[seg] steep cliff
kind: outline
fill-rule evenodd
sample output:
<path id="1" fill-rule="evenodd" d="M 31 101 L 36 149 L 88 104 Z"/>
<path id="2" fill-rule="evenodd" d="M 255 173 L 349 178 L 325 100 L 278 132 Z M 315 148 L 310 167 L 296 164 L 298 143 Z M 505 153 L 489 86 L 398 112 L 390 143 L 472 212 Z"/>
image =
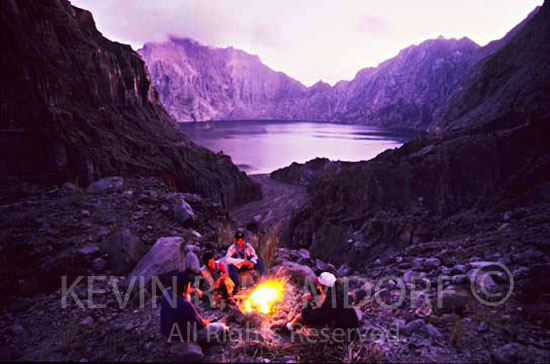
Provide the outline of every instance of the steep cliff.
<path id="1" fill-rule="evenodd" d="M 445 132 L 441 135 L 428 135 L 410 142 L 397 150 L 388 151 L 367 162 L 338 164 L 309 183 L 309 201 L 294 216 L 290 224 L 290 245 L 309 248 L 315 257 L 341 263 L 350 260 L 355 264 L 420 243 L 455 238 L 462 242 L 476 235 L 480 241 L 489 237 L 499 225 L 505 210 L 521 211 L 520 215 L 535 226 L 533 236 L 527 228 L 518 231 L 514 238 L 517 244 L 548 244 L 548 230 L 536 228 L 536 222 L 548 219 L 550 200 L 550 151 L 547 144 L 550 136 L 550 67 L 547 60 L 550 31 L 550 4 L 545 4 L 535 16 L 503 46 L 476 66 L 458 93 L 450 100 L 440 124 L 443 129 L 464 128 Z M 279 172 L 280 176 L 288 175 L 298 167 L 294 166 Z"/>
<path id="2" fill-rule="evenodd" d="M 186 191 L 198 192 L 228 205 L 260 196 L 259 188 L 233 165 L 229 157 L 215 154 L 194 144 L 178 132 L 174 122 L 164 110 L 142 60 L 129 46 L 110 41 L 97 30 L 91 13 L 73 6 L 67 1 L 50 1 L 46 0 L 26 1 L 9 0 L 1 3 L 1 29 L 2 49 L 0 74 L 2 86 L 0 122 L 1 148 L 0 170 L 2 175 L 35 179 L 51 183 L 72 180 L 85 184 L 102 176 L 112 174 L 156 176 Z"/>
<path id="3" fill-rule="evenodd" d="M 520 114 L 516 121 L 520 122 L 532 115 L 544 115 L 550 111 L 550 104 L 548 97 L 550 90 L 550 68 L 548 64 L 548 54 L 550 54 L 550 24 L 548 20 L 548 5 L 536 9 L 529 15 L 527 24 L 523 23 L 516 27 L 499 43 L 487 46 L 490 50 L 499 49 L 496 53 L 483 53 L 484 58 L 472 69 L 463 83 L 453 93 L 446 104 L 436 113 L 434 122 L 429 128 L 434 131 L 454 129 L 477 124 L 492 120 L 512 112 Z"/>
<path id="4" fill-rule="evenodd" d="M 147 43 L 139 52 L 147 63 L 154 83 L 159 91 L 167 111 L 179 121 L 195 121 L 215 119 L 239 119 L 258 118 L 279 101 L 298 97 L 307 89 L 303 85 L 280 72 L 275 72 L 263 64 L 258 57 L 233 48 L 216 48 L 204 46 L 190 39 L 172 37 L 169 41 L 162 43 Z"/>
<path id="5" fill-rule="evenodd" d="M 470 68 L 474 54 L 479 47 L 469 39 L 440 39 L 430 40 L 403 50 L 395 57 L 374 68 L 360 70 L 352 81 L 340 81 L 333 87 L 321 81 L 308 88 L 282 73 L 274 71 L 263 65 L 258 57 L 232 48 L 223 49 L 204 46 L 188 39 L 171 38 L 168 42 L 147 44 L 139 51 L 151 71 L 153 81 L 160 93 L 160 98 L 171 115 L 178 121 L 221 119 L 270 119 L 343 121 L 385 126 L 423 128 L 430 122 L 432 113 L 443 104 L 454 88 Z"/>

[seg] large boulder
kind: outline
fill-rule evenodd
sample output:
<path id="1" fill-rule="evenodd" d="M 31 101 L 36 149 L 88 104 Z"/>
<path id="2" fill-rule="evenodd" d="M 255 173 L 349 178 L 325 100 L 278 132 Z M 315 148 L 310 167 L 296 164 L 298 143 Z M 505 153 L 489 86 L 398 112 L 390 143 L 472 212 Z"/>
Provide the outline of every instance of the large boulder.
<path id="1" fill-rule="evenodd" d="M 108 254 L 108 259 L 109 265 L 113 272 L 118 275 L 122 275 L 131 271 L 134 267 L 146 253 L 148 248 L 141 240 L 128 229 L 124 229 L 114 233 L 105 241 L 101 245 L 101 249 Z"/>
<path id="2" fill-rule="evenodd" d="M 113 176 L 111 177 L 106 177 L 92 183 L 87 187 L 86 192 L 93 194 L 101 194 L 111 192 L 116 192 L 121 190 L 124 184 L 124 178 L 117 176 Z"/>
<path id="3" fill-rule="evenodd" d="M 201 348 L 197 343 L 189 342 L 177 342 L 173 343 L 170 349 L 170 352 L 174 358 L 174 361 L 179 362 L 197 362 L 201 360 L 204 356 L 203 352 Z"/>
<path id="4" fill-rule="evenodd" d="M 163 237 L 158 239 L 143 258 L 142 258 L 129 275 L 127 283 L 130 283 L 133 277 L 144 277 L 145 282 L 149 282 L 154 275 L 164 281 L 166 277 L 169 277 L 178 271 L 178 250 L 183 241 L 183 237 Z"/>
<path id="5" fill-rule="evenodd" d="M 314 271 L 310 267 L 293 262 L 283 260 L 279 266 L 273 267 L 273 271 L 291 278 L 290 279 L 294 282 L 299 284 L 303 284 L 306 278 L 307 277 L 311 277 L 315 276 Z"/>
<path id="6" fill-rule="evenodd" d="M 449 287 L 442 291 L 438 300 L 432 303 L 437 314 L 452 313 L 456 313 L 461 314 L 465 310 L 467 305 L 470 300 L 471 296 L 468 292 L 462 289 L 453 286 L 449 286 Z"/>

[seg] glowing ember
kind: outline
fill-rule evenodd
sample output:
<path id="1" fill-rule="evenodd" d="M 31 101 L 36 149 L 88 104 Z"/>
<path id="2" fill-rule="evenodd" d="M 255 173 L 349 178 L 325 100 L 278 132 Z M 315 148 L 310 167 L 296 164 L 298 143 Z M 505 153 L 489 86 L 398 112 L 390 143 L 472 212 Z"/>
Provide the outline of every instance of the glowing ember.
<path id="1" fill-rule="evenodd" d="M 245 300 L 243 304 L 243 308 L 245 312 L 257 311 L 266 314 L 272 313 L 277 303 L 281 301 L 284 297 L 285 286 L 286 280 L 279 278 L 268 278 L 267 280 L 257 286 L 249 295 Z"/>

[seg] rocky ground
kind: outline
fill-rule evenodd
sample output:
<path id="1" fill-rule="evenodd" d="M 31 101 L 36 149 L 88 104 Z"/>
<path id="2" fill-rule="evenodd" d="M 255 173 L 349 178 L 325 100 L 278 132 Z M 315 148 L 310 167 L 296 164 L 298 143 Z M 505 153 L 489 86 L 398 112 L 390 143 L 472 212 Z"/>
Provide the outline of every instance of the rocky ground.
<path id="1" fill-rule="evenodd" d="M 131 296 L 125 307 L 120 307 L 113 287 L 124 287 L 139 266 L 146 265 L 160 275 L 175 271 L 177 262 L 167 246 L 187 241 L 196 254 L 211 248 L 221 256 L 234 223 L 217 204 L 195 195 L 175 193 L 153 179 L 123 179 L 113 178 L 82 191 L 71 183 L 59 188 L 47 189 L 25 184 L 16 189 L 3 185 L 2 216 L 2 240 L 11 242 L 2 246 L 2 281 L 3 303 L 0 315 L 3 345 L 0 354 L 1 360 L 148 361 L 183 361 L 188 360 L 261 362 L 376 361 L 494 361 L 498 362 L 529 361 L 547 362 L 550 358 L 549 305 L 538 294 L 547 274 L 548 253 L 535 245 L 524 249 L 498 245 L 503 236 L 513 237 L 516 225 L 519 231 L 529 231 L 527 225 L 541 226 L 535 215 L 522 216 L 520 211 L 503 216 L 503 222 L 496 230 L 501 232 L 482 244 L 474 243 L 478 237 L 472 236 L 450 251 L 448 240 L 419 244 L 358 269 L 342 265 L 337 267 L 312 257 L 309 251 L 279 247 L 271 263 L 272 273 L 284 267 L 284 277 L 290 277 L 285 300 L 275 316 L 259 319 L 232 309 L 216 310 L 204 302 L 198 308 L 206 318 L 225 320 L 231 330 L 228 342 L 203 345 L 169 343 L 159 332 L 159 299 L 147 295 L 141 308 L 136 296 Z M 298 302 L 303 293 L 302 276 L 332 270 L 349 283 L 350 291 L 362 312 L 361 341 L 321 343 L 305 328 L 292 336 L 280 329 L 299 309 Z M 476 268 L 497 261 L 510 268 L 515 284 L 513 294 L 504 304 L 493 307 L 481 304 L 472 296 L 471 283 L 478 288 L 479 280 L 472 276 Z M 85 280 L 78 282 L 64 309 L 60 275 L 68 275 L 71 283 L 79 274 L 113 277 L 94 281 L 94 291 L 90 297 Z M 511 280 L 500 272 L 484 282 L 490 292 L 504 294 Z M 417 294 L 426 283 L 420 279 L 427 279 L 432 286 L 424 296 Z M 440 274 L 449 276 L 438 293 L 437 278 Z M 159 251 L 160 241 L 168 252 L 151 258 L 152 251 Z M 109 241 L 126 248 L 114 251 Z M 248 336 L 240 337 L 237 330 L 245 328 Z M 260 212 L 250 208 L 251 218 Z M 440 308 L 437 304 L 438 294 L 443 302 Z M 92 303 L 106 308 L 90 308 Z"/>

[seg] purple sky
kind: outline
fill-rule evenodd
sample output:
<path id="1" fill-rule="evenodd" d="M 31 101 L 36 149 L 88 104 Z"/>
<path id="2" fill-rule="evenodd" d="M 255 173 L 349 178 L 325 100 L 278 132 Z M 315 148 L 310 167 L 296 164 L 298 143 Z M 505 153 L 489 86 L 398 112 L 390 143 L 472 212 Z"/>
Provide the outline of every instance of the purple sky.
<path id="1" fill-rule="evenodd" d="M 320 79 L 332 84 L 342 79 L 351 79 L 359 69 L 369 66 L 375 66 L 382 61 L 396 55 L 400 49 L 440 35 L 459 38 L 465 35 L 481 45 L 501 37 L 511 28 L 525 18 L 534 7 L 542 4 L 543 0 L 393 0 L 175 0 L 72 0 L 72 4 L 92 11 L 99 30 L 110 39 L 131 44 L 136 50 L 146 41 L 161 41 L 166 39 L 167 34 L 190 37 L 204 44 L 223 47 L 232 46 L 260 56 L 263 62 L 275 70 L 282 71 L 307 85 L 311 85 Z"/>

